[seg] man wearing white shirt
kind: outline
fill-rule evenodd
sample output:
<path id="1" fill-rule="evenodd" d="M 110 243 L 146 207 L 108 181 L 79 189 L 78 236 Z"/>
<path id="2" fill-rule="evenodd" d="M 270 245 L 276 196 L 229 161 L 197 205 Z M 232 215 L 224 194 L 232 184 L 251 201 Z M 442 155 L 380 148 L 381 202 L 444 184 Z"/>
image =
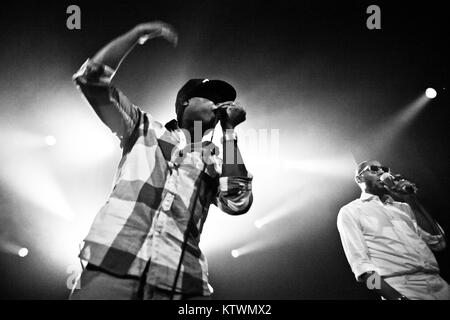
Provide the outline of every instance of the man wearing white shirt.
<path id="1" fill-rule="evenodd" d="M 450 300 L 450 287 L 445 280 L 440 277 L 438 264 L 432 251 L 443 250 L 446 245 L 444 232 L 437 222 L 430 216 L 417 200 L 415 194 L 417 190 L 413 184 L 407 180 L 392 176 L 389 169 L 376 160 L 365 161 L 358 165 L 355 175 L 355 181 L 362 190 L 361 197 L 342 207 L 338 215 L 337 224 L 345 254 L 357 281 L 366 283 L 369 289 L 374 289 L 383 299 L 394 300 L 416 299 L 421 300 Z M 394 202 L 394 198 L 402 200 Z"/>

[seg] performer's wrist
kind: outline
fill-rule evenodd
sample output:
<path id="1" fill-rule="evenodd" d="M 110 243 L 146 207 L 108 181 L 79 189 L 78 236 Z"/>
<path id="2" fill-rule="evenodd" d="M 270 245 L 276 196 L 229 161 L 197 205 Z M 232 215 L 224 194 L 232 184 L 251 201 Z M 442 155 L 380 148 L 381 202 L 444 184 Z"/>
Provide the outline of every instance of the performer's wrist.
<path id="1" fill-rule="evenodd" d="M 145 35 L 148 34 L 148 30 L 146 30 L 143 24 L 139 24 L 137 25 L 128 32 L 131 33 L 132 33 L 137 36 L 140 37 Z"/>
<path id="2" fill-rule="evenodd" d="M 222 130 L 224 134 L 225 132 L 226 131 L 232 131 L 234 130 L 234 126 L 229 122 L 225 121 L 222 121 L 221 124 Z"/>
<path id="3" fill-rule="evenodd" d="M 228 130 L 223 130 L 223 135 L 221 139 L 222 143 L 229 141 L 236 141 L 237 143 L 238 138 L 236 132 L 232 129 L 226 129 Z"/>

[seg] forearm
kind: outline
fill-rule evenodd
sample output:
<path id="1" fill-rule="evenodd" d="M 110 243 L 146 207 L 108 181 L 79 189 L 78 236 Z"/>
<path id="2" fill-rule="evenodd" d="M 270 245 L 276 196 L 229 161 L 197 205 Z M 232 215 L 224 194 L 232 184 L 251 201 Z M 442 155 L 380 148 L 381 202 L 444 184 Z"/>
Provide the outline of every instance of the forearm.
<path id="1" fill-rule="evenodd" d="M 247 170 L 244 163 L 238 147 L 237 140 L 226 138 L 230 135 L 230 131 L 227 135 L 224 130 L 223 135 L 223 154 L 224 162 L 222 168 L 222 177 L 239 176 L 247 176 L 248 174 Z"/>
<path id="2" fill-rule="evenodd" d="M 139 38 L 143 35 L 143 33 L 140 28 L 136 27 L 126 33 L 120 36 L 109 43 L 98 52 L 92 59 L 95 63 L 105 64 L 116 71 L 122 61 L 138 42 Z"/>
<path id="3" fill-rule="evenodd" d="M 119 137 L 121 141 L 125 141 L 129 136 L 134 128 L 139 118 L 139 111 L 124 94 L 110 83 L 113 76 L 121 61 L 134 46 L 138 41 L 140 33 L 136 27 L 125 34 L 112 41 L 104 47 L 92 58 L 87 61 L 74 76 L 73 79 L 76 83 L 100 119 Z"/>
<path id="4" fill-rule="evenodd" d="M 414 213 L 417 222 L 420 227 L 425 231 L 433 235 L 442 235 L 441 231 L 438 227 L 436 222 L 434 219 L 421 204 L 415 195 L 405 196 L 405 201 L 409 204 Z"/>

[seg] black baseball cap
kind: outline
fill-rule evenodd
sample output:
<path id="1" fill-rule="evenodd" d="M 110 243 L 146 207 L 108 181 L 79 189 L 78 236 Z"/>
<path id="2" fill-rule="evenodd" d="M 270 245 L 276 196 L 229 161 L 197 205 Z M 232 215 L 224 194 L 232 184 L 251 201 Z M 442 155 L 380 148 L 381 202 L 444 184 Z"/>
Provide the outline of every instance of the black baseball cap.
<path id="1" fill-rule="evenodd" d="M 175 106 L 177 111 L 179 107 L 181 107 L 183 103 L 193 97 L 198 97 L 205 98 L 210 100 L 216 104 L 227 101 L 234 101 L 236 98 L 236 91 L 233 86 L 226 82 L 221 80 L 197 79 L 191 79 L 185 83 L 179 91 L 177 95 Z"/>

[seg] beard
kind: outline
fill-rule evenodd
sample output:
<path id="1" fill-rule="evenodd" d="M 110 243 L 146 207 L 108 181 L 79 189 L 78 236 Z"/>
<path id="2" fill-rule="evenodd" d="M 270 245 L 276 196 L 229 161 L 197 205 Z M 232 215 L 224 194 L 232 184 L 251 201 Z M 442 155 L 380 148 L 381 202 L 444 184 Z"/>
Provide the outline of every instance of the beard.
<path id="1" fill-rule="evenodd" d="M 383 196 L 391 194 L 389 190 L 386 188 L 384 184 L 382 184 L 379 180 L 373 181 L 374 180 L 369 180 L 367 181 L 366 182 L 366 192 L 371 194 L 376 195 L 381 199 Z"/>

